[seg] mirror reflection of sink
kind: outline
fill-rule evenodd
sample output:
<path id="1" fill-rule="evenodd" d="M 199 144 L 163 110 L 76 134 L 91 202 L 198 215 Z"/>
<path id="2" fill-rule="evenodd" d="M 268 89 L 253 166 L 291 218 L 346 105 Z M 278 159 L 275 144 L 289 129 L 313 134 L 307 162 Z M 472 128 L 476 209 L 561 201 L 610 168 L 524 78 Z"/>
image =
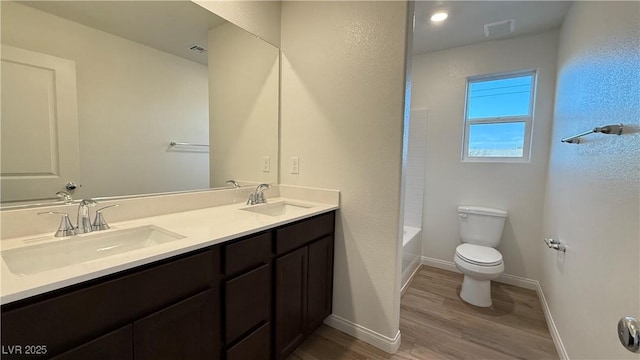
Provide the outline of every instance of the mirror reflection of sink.
<path id="1" fill-rule="evenodd" d="M 254 205 L 239 209 L 242 210 L 270 216 L 293 215 L 297 215 L 305 212 L 305 210 L 314 206 L 284 201 L 279 202 L 270 203 Z"/>
<path id="2" fill-rule="evenodd" d="M 10 271 L 15 274 L 29 275 L 70 265 L 81 263 L 152 246 L 184 238 L 184 236 L 153 225 L 149 225 L 133 228 L 94 232 L 75 236 L 50 242 L 1 251 L 2 256 Z"/>

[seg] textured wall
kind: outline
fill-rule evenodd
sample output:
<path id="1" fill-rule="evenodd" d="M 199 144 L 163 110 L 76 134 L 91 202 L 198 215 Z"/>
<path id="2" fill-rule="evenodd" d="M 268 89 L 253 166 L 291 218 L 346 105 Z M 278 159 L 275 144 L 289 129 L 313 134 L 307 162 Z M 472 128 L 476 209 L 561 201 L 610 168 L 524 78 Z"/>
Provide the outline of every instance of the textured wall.
<path id="1" fill-rule="evenodd" d="M 536 35 L 488 42 L 425 54 L 414 57 L 412 108 L 429 108 L 427 128 L 427 161 L 426 165 L 423 243 L 423 256 L 453 262 L 456 247 L 460 244 L 456 211 L 457 205 L 476 205 L 507 209 L 509 213 L 499 250 L 503 254 L 506 274 L 538 279 L 544 188 L 546 173 L 556 71 L 557 30 Z M 465 98 L 466 78 L 470 76 L 527 69 L 538 69 L 536 102 L 530 163 L 479 163 L 461 162 L 461 155 Z"/>
<path id="2" fill-rule="evenodd" d="M 626 315 L 640 317 L 640 95 L 640 2 L 574 2 L 561 29 L 555 108 L 544 217 L 544 236 L 558 238 L 569 246 L 566 255 L 545 249 L 542 258 L 542 286 L 558 329 L 570 358 L 639 359 L 639 355 L 625 351 L 618 342 L 615 329 L 619 318 Z M 623 122 L 627 128 L 622 136 L 595 134 L 584 137 L 580 145 L 560 143 L 559 139 L 605 124 Z"/>
<path id="3" fill-rule="evenodd" d="M 405 75 L 407 2 L 284 2 L 282 6 L 281 159 L 281 183 L 285 184 L 337 189 L 341 191 L 341 207 L 337 221 L 333 314 L 392 339 L 397 335 L 399 324 L 399 225 Z M 288 169 L 291 156 L 300 156 L 300 174 L 291 174 Z"/>

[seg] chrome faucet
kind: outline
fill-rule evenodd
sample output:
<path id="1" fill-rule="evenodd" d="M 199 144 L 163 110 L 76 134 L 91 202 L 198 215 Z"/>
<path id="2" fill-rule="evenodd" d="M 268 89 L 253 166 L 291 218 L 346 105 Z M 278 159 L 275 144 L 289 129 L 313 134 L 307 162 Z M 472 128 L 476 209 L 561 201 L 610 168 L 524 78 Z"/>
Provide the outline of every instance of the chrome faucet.
<path id="1" fill-rule="evenodd" d="M 71 222 L 67 213 L 48 211 L 50 212 L 45 212 L 37 213 L 37 215 L 57 215 L 62 216 L 62 220 L 57 231 L 54 235 L 54 237 L 63 237 L 72 236 L 77 234 L 88 233 L 92 231 L 106 230 L 110 228 L 102 215 L 102 211 L 110 208 L 119 206 L 118 204 L 110 205 L 96 210 L 95 218 L 92 225 L 90 218 L 89 207 L 97 206 L 97 202 L 91 199 L 85 199 L 80 202 L 78 207 L 77 222 L 77 226 L 74 227 Z"/>
<path id="2" fill-rule="evenodd" d="M 93 206 L 97 205 L 97 202 L 91 199 L 85 199 L 80 202 L 78 209 L 76 233 L 80 234 L 81 233 L 88 233 L 92 231 L 92 226 L 89 211 L 89 207 L 93 207 Z"/>
<path id="3" fill-rule="evenodd" d="M 263 192 L 266 189 L 268 189 L 272 186 L 268 184 L 261 184 L 256 187 L 255 191 L 249 194 L 249 197 L 246 204 L 249 205 L 253 205 L 257 204 L 266 203 Z"/>

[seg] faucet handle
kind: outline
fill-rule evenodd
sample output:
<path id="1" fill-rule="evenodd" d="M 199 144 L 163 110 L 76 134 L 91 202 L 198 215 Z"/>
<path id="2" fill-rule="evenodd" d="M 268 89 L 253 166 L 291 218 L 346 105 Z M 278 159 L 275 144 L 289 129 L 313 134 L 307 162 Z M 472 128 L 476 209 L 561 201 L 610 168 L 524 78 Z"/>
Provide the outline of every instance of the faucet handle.
<path id="1" fill-rule="evenodd" d="M 92 230 L 94 231 L 105 230 L 110 229 L 110 227 L 107 223 L 102 214 L 102 211 L 108 209 L 108 208 L 117 207 L 119 206 L 119 204 L 115 204 L 113 205 L 107 206 L 97 210 L 96 209 L 95 216 L 92 226 Z"/>
<path id="2" fill-rule="evenodd" d="M 257 200 L 256 198 L 257 203 L 265 203 L 266 201 L 265 197 L 264 196 L 264 190 L 267 190 L 271 188 L 271 185 L 269 184 L 263 183 L 265 184 L 260 184 L 256 190 L 256 194 Z"/>
<path id="3" fill-rule="evenodd" d="M 67 213 L 57 212 L 41 212 L 36 215 L 58 215 L 62 216 L 62 219 L 58 229 L 54 235 L 54 237 L 61 237 L 77 235 L 75 229 L 71 222 Z"/>

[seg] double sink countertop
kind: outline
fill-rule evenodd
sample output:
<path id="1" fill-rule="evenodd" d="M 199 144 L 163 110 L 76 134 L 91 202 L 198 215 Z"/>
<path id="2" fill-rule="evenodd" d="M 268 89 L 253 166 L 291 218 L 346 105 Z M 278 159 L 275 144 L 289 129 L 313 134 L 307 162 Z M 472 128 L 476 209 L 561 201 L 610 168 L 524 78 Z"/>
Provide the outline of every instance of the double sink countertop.
<path id="1" fill-rule="evenodd" d="M 125 270 L 228 241 L 338 209 L 338 203 L 331 204 L 302 200 L 296 198 L 279 197 L 267 199 L 267 204 L 249 205 L 238 203 L 111 223 L 111 229 L 67 237 L 54 237 L 55 228 L 49 233 L 2 240 L 1 285 L 0 304 L 5 304 Z M 109 233 L 116 237 L 124 233 L 139 233 L 145 231 L 163 239 L 155 242 L 151 245 L 143 244 L 135 248 L 111 255 L 105 256 L 96 255 L 97 258 L 65 265 L 64 261 L 51 265 L 36 264 L 40 261 L 46 262 L 50 245 L 71 241 L 81 246 L 84 238 L 92 242 L 96 237 L 107 238 Z M 35 264 L 35 268 L 28 264 L 21 264 L 20 254 L 22 252 L 38 256 L 27 260 Z M 113 241 L 103 247 L 107 250 L 120 245 Z M 25 272 L 19 269 L 32 267 L 32 271 Z M 9 256 L 13 257 L 11 261 L 12 266 L 8 265 Z M 41 247 L 45 250 L 34 250 Z"/>

